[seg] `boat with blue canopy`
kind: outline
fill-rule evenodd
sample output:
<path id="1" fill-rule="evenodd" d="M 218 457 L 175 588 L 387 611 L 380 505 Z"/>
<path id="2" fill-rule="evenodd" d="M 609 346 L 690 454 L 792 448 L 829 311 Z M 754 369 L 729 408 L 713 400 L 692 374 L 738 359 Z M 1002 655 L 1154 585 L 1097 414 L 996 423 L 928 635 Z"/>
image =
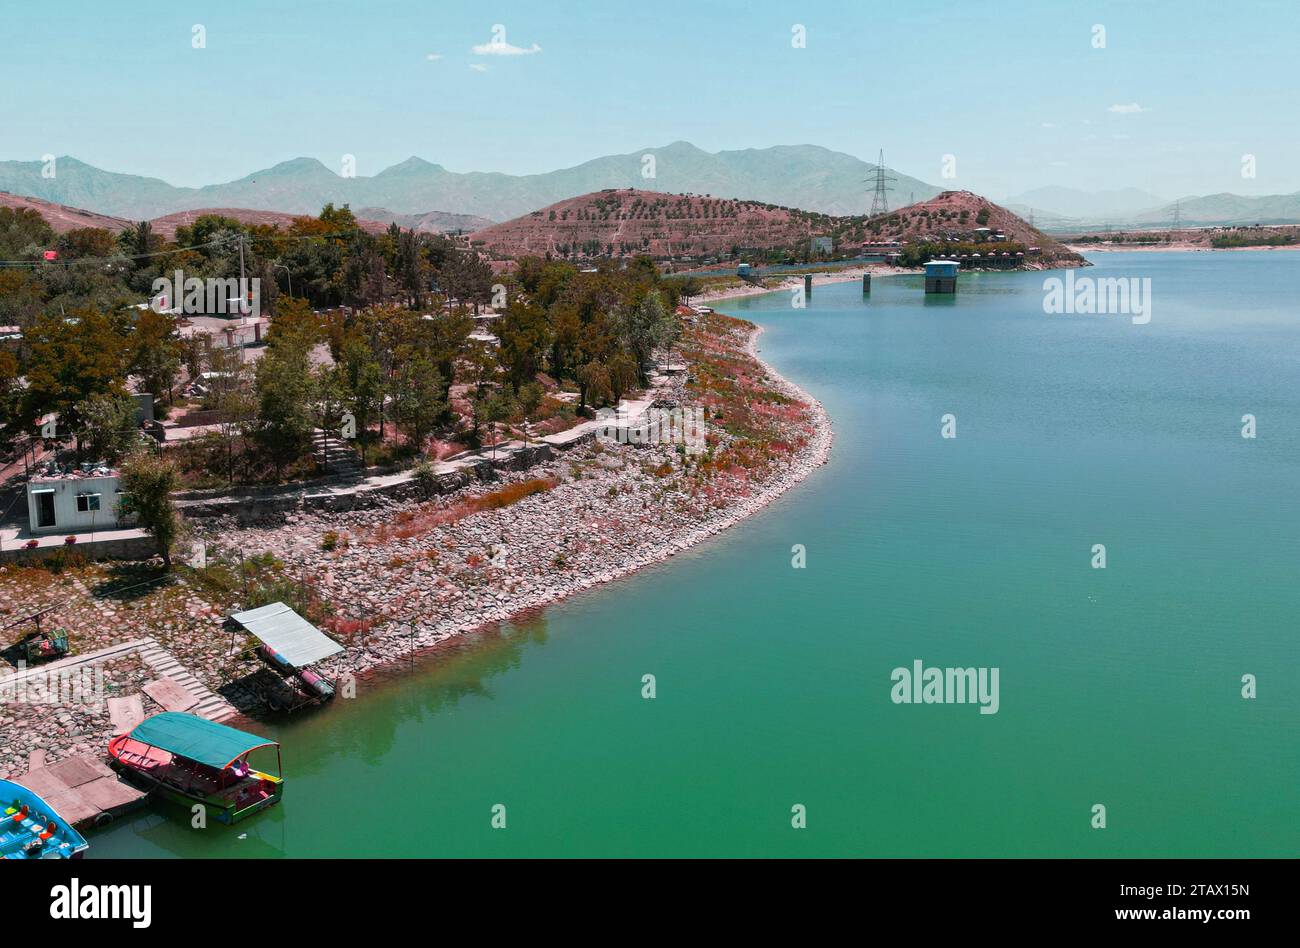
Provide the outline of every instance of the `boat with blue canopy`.
<path id="1" fill-rule="evenodd" d="M 156 792 L 183 805 L 202 804 L 223 823 L 232 824 L 281 801 L 283 790 L 279 743 L 183 712 L 163 712 L 148 718 L 130 732 L 114 738 L 108 746 L 112 766 L 137 786 Z M 256 750 L 274 747 L 276 752 L 276 775 L 256 770 L 249 764 L 249 756 Z"/>
<path id="2" fill-rule="evenodd" d="M 0 779 L 0 859 L 79 859 L 88 848 L 86 840 L 40 796 L 20 784 Z"/>

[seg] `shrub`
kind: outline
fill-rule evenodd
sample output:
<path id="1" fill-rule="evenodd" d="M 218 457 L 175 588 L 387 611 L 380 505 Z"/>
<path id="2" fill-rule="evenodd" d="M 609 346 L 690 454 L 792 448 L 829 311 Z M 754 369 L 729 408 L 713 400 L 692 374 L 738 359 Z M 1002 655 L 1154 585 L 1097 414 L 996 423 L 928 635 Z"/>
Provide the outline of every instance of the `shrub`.
<path id="1" fill-rule="evenodd" d="M 321 548 L 326 551 L 332 551 L 338 546 L 339 534 L 335 531 L 331 530 L 323 533 L 321 544 Z"/>
<path id="2" fill-rule="evenodd" d="M 423 495 L 428 496 L 434 493 L 437 486 L 437 478 L 432 465 L 427 461 L 422 461 L 413 468 L 413 478 Z"/>

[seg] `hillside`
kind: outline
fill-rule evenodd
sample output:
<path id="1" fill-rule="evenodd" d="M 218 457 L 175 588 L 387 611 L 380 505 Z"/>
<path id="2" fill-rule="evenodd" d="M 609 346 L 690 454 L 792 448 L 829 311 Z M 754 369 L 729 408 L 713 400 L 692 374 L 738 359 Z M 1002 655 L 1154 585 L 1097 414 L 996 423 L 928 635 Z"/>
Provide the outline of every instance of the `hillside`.
<path id="1" fill-rule="evenodd" d="M 119 232 L 132 224 L 130 221 L 34 198 L 20 196 L 0 191 L 0 207 L 7 207 L 16 210 L 24 208 L 36 211 L 56 233 L 63 233 L 77 228 L 94 227 Z"/>
<path id="2" fill-rule="evenodd" d="M 282 229 L 287 229 L 299 215 L 273 211 L 242 208 L 213 207 L 178 212 L 153 219 L 150 223 L 155 231 L 167 239 L 173 239 L 178 227 L 192 225 L 197 218 L 206 215 L 216 215 L 231 218 L 245 225 L 278 226 Z M 387 229 L 388 223 L 357 216 L 357 223 L 363 230 L 373 233 L 380 233 Z"/>
<path id="3" fill-rule="evenodd" d="M 471 242 L 484 248 L 492 257 L 500 259 L 531 255 L 623 256 L 645 254 L 656 258 L 726 254 L 734 247 L 769 248 L 793 246 L 822 231 L 816 224 L 827 217 L 756 202 L 671 194 L 633 189 L 602 191 L 565 200 L 515 219 L 472 233 Z"/>
<path id="4" fill-rule="evenodd" d="M 433 233 L 472 232 L 489 226 L 494 222 L 490 219 L 474 215 L 456 214 L 439 211 L 432 211 L 415 214 L 398 214 L 385 208 L 373 207 L 364 207 L 354 212 L 358 217 L 387 224 L 396 223 L 400 228 Z"/>
<path id="5" fill-rule="evenodd" d="M 1009 210 L 969 191 L 946 191 L 933 198 L 866 221 L 863 227 L 868 241 L 898 241 L 904 243 L 920 243 L 944 241 L 977 242 L 981 240 L 979 228 L 987 227 L 990 235 L 1002 234 L 1007 242 L 1039 249 L 1034 256 L 1039 264 L 1068 265 L 1083 265 L 1083 258 Z"/>
<path id="6" fill-rule="evenodd" d="M 0 161 L 0 189 L 138 220 L 206 207 L 232 207 L 316 214 L 327 201 L 357 208 L 384 208 L 396 214 L 428 215 L 430 209 L 503 221 L 569 198 L 608 188 L 641 187 L 667 193 L 686 192 L 757 201 L 835 214 L 865 213 L 869 205 L 868 181 L 876 166 L 849 155 L 809 144 L 709 153 L 683 141 L 671 145 L 600 157 L 569 168 L 529 175 L 475 172 L 457 173 L 414 156 L 371 176 L 344 178 L 315 158 L 296 158 L 230 182 L 195 188 L 175 187 L 158 179 L 105 171 L 70 157 L 58 158 L 55 178 L 41 177 L 42 162 Z M 895 202 L 934 196 L 940 189 L 892 170 Z M 646 154 L 654 157 L 654 178 L 643 177 Z"/>
<path id="7" fill-rule="evenodd" d="M 920 244 L 930 240 L 975 243 L 985 239 L 978 227 L 989 227 L 988 240 L 999 231 L 1007 242 L 1038 249 L 1033 255 L 1035 264 L 1083 265 L 1082 258 L 1009 211 L 971 192 L 951 191 L 875 218 L 832 216 L 756 202 L 688 195 L 670 195 L 634 189 L 600 191 L 571 199 L 471 234 L 471 241 L 497 260 L 549 253 L 561 257 L 591 258 L 645 254 L 658 259 L 730 256 L 735 248 L 761 250 L 802 250 L 812 236 L 832 236 L 837 255 L 856 256 L 866 243 Z"/>

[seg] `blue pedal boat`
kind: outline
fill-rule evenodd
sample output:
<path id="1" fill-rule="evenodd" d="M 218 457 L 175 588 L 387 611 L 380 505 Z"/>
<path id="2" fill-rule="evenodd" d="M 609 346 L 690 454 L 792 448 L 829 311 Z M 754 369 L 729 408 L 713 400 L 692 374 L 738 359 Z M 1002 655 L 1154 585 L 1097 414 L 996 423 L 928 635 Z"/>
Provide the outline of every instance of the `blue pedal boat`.
<path id="1" fill-rule="evenodd" d="M 41 797 L 22 785 L 6 780 L 0 780 L 0 859 L 79 859 L 89 847 L 87 841 Z"/>

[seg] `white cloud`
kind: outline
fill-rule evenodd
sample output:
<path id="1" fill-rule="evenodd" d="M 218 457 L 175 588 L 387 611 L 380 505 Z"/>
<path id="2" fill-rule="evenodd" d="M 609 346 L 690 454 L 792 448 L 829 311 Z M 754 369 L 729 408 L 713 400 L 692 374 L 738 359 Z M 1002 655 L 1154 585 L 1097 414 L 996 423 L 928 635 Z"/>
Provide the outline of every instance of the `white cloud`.
<path id="1" fill-rule="evenodd" d="M 515 46 L 503 40 L 494 40 L 488 43 L 473 46 L 470 51 L 476 55 L 489 55 L 508 56 L 529 55 L 542 52 L 541 48 L 536 42 L 529 48 Z"/>
<path id="2" fill-rule="evenodd" d="M 430 61 L 434 61 L 439 60 L 443 58 L 442 54 L 434 53 L 430 53 L 426 55 L 426 60 Z"/>
<path id="3" fill-rule="evenodd" d="M 1137 102 L 1125 104 L 1115 104 L 1110 106 L 1106 111 L 1117 114 L 1135 114 L 1150 111 L 1149 109 L 1142 107 Z"/>
<path id="4" fill-rule="evenodd" d="M 469 68 L 476 71 L 483 72 L 488 71 L 488 66 L 484 64 L 473 63 L 469 64 Z"/>
<path id="5" fill-rule="evenodd" d="M 1045 129 L 1054 129 L 1059 127 L 1056 123 L 1050 122 L 1041 122 L 1041 127 Z"/>

